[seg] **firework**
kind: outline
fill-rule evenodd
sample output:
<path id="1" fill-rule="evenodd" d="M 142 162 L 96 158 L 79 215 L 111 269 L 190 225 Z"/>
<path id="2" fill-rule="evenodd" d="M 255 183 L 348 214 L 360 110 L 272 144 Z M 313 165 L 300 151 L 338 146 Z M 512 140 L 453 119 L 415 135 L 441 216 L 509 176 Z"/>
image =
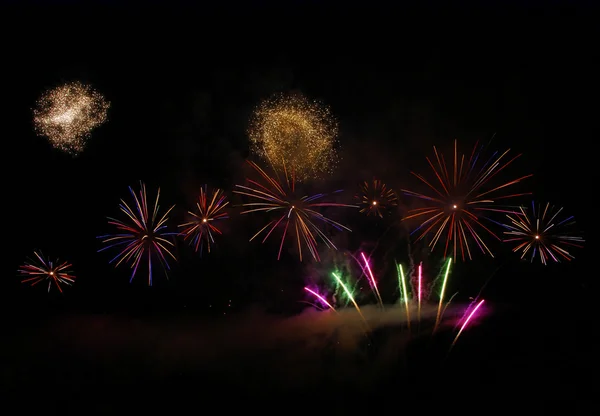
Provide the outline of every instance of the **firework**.
<path id="1" fill-rule="evenodd" d="M 488 159 L 484 159 L 482 153 L 484 149 L 476 144 L 470 156 L 459 155 L 455 140 L 452 161 L 447 162 L 443 155 L 434 147 L 435 161 L 426 158 L 435 176 L 435 180 L 429 180 L 417 173 L 410 172 L 431 190 L 428 194 L 419 193 L 403 189 L 403 193 L 426 201 L 427 206 L 409 211 L 403 220 L 414 218 L 423 219 L 420 225 L 413 233 L 420 231 L 417 241 L 432 233 L 433 236 L 429 244 L 432 251 L 440 240 L 445 241 L 444 257 L 446 257 L 450 247 L 455 261 L 459 250 L 462 260 L 472 259 L 471 240 L 485 254 L 493 255 L 481 234 L 481 230 L 500 241 L 499 237 L 481 222 L 482 218 L 493 212 L 511 213 L 515 210 L 497 204 L 502 201 L 529 193 L 507 193 L 510 187 L 533 175 L 526 175 L 510 181 L 492 185 L 494 178 L 521 155 L 508 158 L 510 149 L 502 153 L 496 152 Z"/>
<path id="2" fill-rule="evenodd" d="M 417 291 L 418 311 L 418 318 L 420 322 L 421 316 L 421 309 L 423 294 L 423 285 L 422 266 L 422 262 L 418 267 L 418 287 Z"/>
<path id="3" fill-rule="evenodd" d="M 361 252 L 361 256 L 364 263 L 364 265 L 370 279 L 370 283 L 375 293 L 382 308 L 384 307 L 382 299 L 378 289 L 377 282 L 370 267 L 369 262 L 364 253 L 365 252 Z"/>
<path id="4" fill-rule="evenodd" d="M 504 225 L 508 230 L 504 234 L 511 237 L 504 242 L 517 242 L 518 244 L 512 251 L 521 253 L 521 259 L 525 258 L 526 254 L 531 253 L 531 262 L 537 257 L 546 266 L 548 259 L 558 263 L 562 259 L 569 261 L 574 258 L 566 248 L 571 247 L 583 248 L 584 239 L 570 232 L 570 227 L 575 224 L 573 215 L 561 220 L 562 207 L 557 209 L 548 203 L 543 207 L 532 202 L 531 210 L 527 212 L 522 206 L 519 213 L 506 214 L 510 223 Z"/>
<path id="5" fill-rule="evenodd" d="M 34 111 L 34 124 L 36 132 L 40 135 L 47 137 L 54 147 L 73 154 L 78 154 L 84 149 L 86 140 L 93 129 L 101 125 L 106 121 L 109 104 L 102 95 L 88 86 L 78 82 L 63 85 L 48 91 L 41 96 Z"/>
<path id="6" fill-rule="evenodd" d="M 132 269 L 131 282 L 135 276 L 143 260 L 147 260 L 148 274 L 148 283 L 151 287 L 153 280 L 153 262 L 158 261 L 165 271 L 169 269 L 168 256 L 175 261 L 175 257 L 171 251 L 175 244 L 169 239 L 178 233 L 167 233 L 167 225 L 168 215 L 174 206 L 168 209 L 163 215 L 159 216 L 159 206 L 160 188 L 158 191 L 153 208 L 149 208 L 145 183 L 140 182 L 140 190 L 138 195 L 130 186 L 129 189 L 135 206 L 133 210 L 122 198 L 119 210 L 126 216 L 124 221 L 108 217 L 108 223 L 116 227 L 118 234 L 100 236 L 102 243 L 108 245 L 98 251 L 103 251 L 113 247 L 119 247 L 122 249 L 109 263 L 117 261 L 115 268 L 122 263 L 129 263 Z"/>
<path id="7" fill-rule="evenodd" d="M 279 226 L 283 228 L 278 255 L 279 260 L 287 234 L 294 235 L 301 262 L 303 258 L 302 248 L 303 242 L 315 260 L 320 260 L 317 248 L 319 238 L 328 248 L 338 249 L 317 224 L 317 220 L 327 226 L 331 226 L 339 230 L 351 231 L 349 228 L 323 215 L 318 209 L 326 207 L 357 207 L 333 202 L 321 202 L 326 195 L 320 194 L 298 197 L 294 175 L 289 175 L 287 170 L 283 170 L 284 181 L 280 181 L 274 177 L 268 174 L 256 164 L 249 161 L 250 166 L 261 176 L 259 182 L 248 178 L 248 186 L 237 185 L 235 193 L 249 197 L 253 201 L 242 205 L 249 208 L 240 214 L 259 212 L 275 214 L 274 218 L 255 234 L 250 241 L 265 232 L 263 244 Z"/>
<path id="8" fill-rule="evenodd" d="M 398 279 L 398 284 L 400 295 L 399 301 L 404 303 L 405 307 L 408 329 L 410 332 L 410 322 L 409 303 L 410 297 L 409 299 L 409 294 L 407 289 L 406 280 L 402 266 L 396 262 L 397 273 Z"/>
<path id="9" fill-rule="evenodd" d="M 331 310 L 337 313 L 336 309 L 327 301 L 324 297 L 313 290 L 305 286 L 304 290 L 311 294 L 323 304 L 325 305 Z"/>
<path id="10" fill-rule="evenodd" d="M 48 293 L 54 283 L 59 292 L 63 292 L 61 284 L 71 285 L 75 282 L 75 277 L 72 273 L 71 269 L 72 265 L 67 262 L 53 261 L 43 256 L 41 252 L 35 250 L 34 254 L 35 258 L 27 261 L 24 265 L 20 267 L 18 271 L 22 278 L 22 283 L 27 283 L 33 286 L 44 281 L 48 281 Z"/>
<path id="11" fill-rule="evenodd" d="M 379 216 L 381 219 L 392 208 L 398 205 L 397 197 L 394 191 L 386 186 L 381 180 L 374 179 L 372 183 L 366 181 L 361 185 L 359 193 L 355 197 L 360 207 L 360 212 L 364 213 L 368 216 L 373 215 Z"/>
<path id="12" fill-rule="evenodd" d="M 441 289 L 440 294 L 435 324 L 434 331 L 437 329 L 440 323 L 443 310 L 443 304 L 447 285 L 450 272 L 451 263 L 451 259 L 448 259 L 447 264 L 446 271 L 445 271 Z"/>
<path id="13" fill-rule="evenodd" d="M 400 294 L 398 301 L 404 308 L 407 330 L 411 334 L 411 304 L 416 306 L 416 319 L 421 327 L 421 310 L 422 304 L 429 304 L 431 291 L 425 290 L 426 283 L 422 263 L 419 264 L 416 272 L 417 276 L 413 281 L 405 276 L 402 264 L 396 264 L 398 290 Z M 447 299 L 446 295 L 452 262 L 452 257 L 444 260 L 444 265 L 437 278 L 430 282 L 429 287 L 437 286 L 440 280 L 439 297 L 437 303 L 437 311 L 433 328 L 434 335 L 443 321 L 447 309 L 458 292 L 455 293 Z M 370 327 L 357 298 L 351 289 L 356 283 L 352 284 L 350 277 L 342 277 L 343 275 L 338 269 L 331 273 L 335 284 L 343 293 L 347 301 L 346 306 L 347 308 L 351 303 L 366 325 L 366 330 L 371 331 Z M 455 328 L 456 335 L 449 349 L 452 349 L 461 335 L 467 328 L 469 324 L 475 317 L 485 300 L 474 299 L 463 312 Z M 382 302 L 375 278 L 369 266 L 366 255 L 361 252 L 362 263 L 358 258 L 351 256 L 361 266 L 363 273 L 370 281 L 371 289 L 379 302 Z M 318 289 L 311 289 L 305 286 L 304 290 L 317 300 L 319 305 L 311 303 L 310 304 L 323 310 L 327 308 L 339 313 L 341 309 L 336 309 L 334 305 L 328 301 L 327 296 L 320 294 Z M 409 291 L 408 284 L 409 280 L 411 285 Z M 333 296 L 334 302 L 337 297 Z"/>
<path id="14" fill-rule="evenodd" d="M 422 319 L 421 312 L 424 307 L 431 304 L 431 296 L 434 292 L 430 289 L 439 284 L 439 293 L 437 302 L 437 311 L 433 328 L 433 334 L 437 331 L 443 321 L 447 309 L 458 292 L 447 298 L 446 294 L 449 282 L 452 258 L 444 260 L 444 265 L 438 277 L 428 283 L 421 262 L 417 267 L 415 279 L 407 279 L 401 264 L 396 263 L 397 281 L 397 288 L 400 295 L 397 301 L 403 307 L 408 331 L 411 332 L 411 308 L 415 308 L 417 312 L 413 315 L 420 326 Z M 346 307 L 351 303 L 364 321 L 361 305 L 355 294 L 358 281 L 352 282 L 351 276 L 345 276 L 338 269 L 330 273 L 334 280 L 332 283 L 338 288 L 333 292 L 337 293 L 339 288 L 347 300 Z M 366 277 L 382 311 L 385 309 L 382 297 L 379 291 L 377 280 L 374 275 L 365 254 L 361 252 L 359 257 L 351 256 L 363 270 L 359 278 Z M 327 299 L 324 295 L 319 294 L 319 290 L 304 288 L 323 306 L 338 311 Z M 472 317 L 467 316 L 471 310 L 470 306 L 460 321 L 465 323 L 461 332 Z M 427 311 L 432 310 L 427 306 Z M 426 316 L 430 316 L 429 311 Z"/>
<path id="15" fill-rule="evenodd" d="M 361 317 L 364 322 L 368 325 L 368 324 L 359 306 L 351 292 L 348 288 L 343 282 L 339 274 L 334 272 L 332 275 L 338 284 L 341 286 L 349 300 L 350 300 Z"/>
<path id="16" fill-rule="evenodd" d="M 476 313 L 483 304 L 484 300 L 483 299 L 477 303 L 470 311 L 468 309 L 465 314 L 465 318 L 458 332 L 451 345 L 451 349 L 455 345 L 458 339 L 464 330 L 475 315 Z"/>
<path id="17" fill-rule="evenodd" d="M 253 151 L 272 165 L 276 170 L 284 170 L 284 163 L 287 168 L 294 170 L 297 181 L 320 177 L 323 174 L 331 172 L 337 161 L 337 155 L 335 147 L 338 130 L 337 125 L 328 108 L 315 101 L 311 101 L 301 95 L 279 95 L 260 104 L 252 117 L 249 130 L 249 136 Z"/>
<path id="18" fill-rule="evenodd" d="M 214 244 L 214 234 L 222 234 L 221 230 L 215 226 L 216 222 L 229 218 L 227 212 L 223 211 L 229 203 L 222 190 L 216 189 L 209 193 L 206 185 L 200 189 L 200 193 L 196 205 L 196 212 L 187 211 L 194 219 L 178 226 L 184 228 L 181 234 L 184 236 L 184 240 L 189 240 L 196 252 L 202 253 L 204 245 L 210 254 L 211 244 Z"/>

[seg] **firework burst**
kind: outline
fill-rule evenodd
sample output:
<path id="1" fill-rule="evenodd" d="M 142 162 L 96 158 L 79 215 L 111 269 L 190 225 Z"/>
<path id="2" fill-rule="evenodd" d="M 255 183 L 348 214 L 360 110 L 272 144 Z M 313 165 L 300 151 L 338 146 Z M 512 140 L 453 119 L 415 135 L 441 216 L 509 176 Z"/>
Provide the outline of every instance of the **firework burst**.
<path id="1" fill-rule="evenodd" d="M 149 208 L 145 183 L 140 182 L 140 190 L 138 195 L 130 186 L 129 188 L 135 206 L 133 210 L 122 198 L 120 208 L 126 219 L 122 221 L 108 217 L 108 223 L 116 227 L 119 233 L 99 237 L 106 246 L 98 251 L 103 251 L 113 247 L 119 247 L 122 249 L 109 263 L 117 261 L 115 268 L 125 261 L 133 269 L 130 281 L 134 278 L 143 260 L 147 260 L 148 274 L 148 283 L 151 287 L 153 280 L 153 262 L 158 261 L 166 272 L 169 268 L 168 259 L 177 260 L 171 250 L 175 246 L 169 237 L 178 234 L 167 232 L 166 224 L 169 214 L 174 207 L 169 208 L 163 215 L 159 216 L 159 205 L 160 189 L 158 190 L 152 211 Z"/>
<path id="2" fill-rule="evenodd" d="M 514 242 L 518 244 L 513 248 L 513 252 L 521 252 L 521 259 L 525 259 L 526 254 L 531 253 L 531 262 L 537 257 L 545 266 L 549 260 L 560 263 L 560 258 L 569 261 L 574 258 L 566 248 L 571 247 L 583 248 L 584 239 L 569 231 L 575 223 L 573 216 L 561 219 L 562 207 L 557 209 L 548 203 L 543 207 L 532 202 L 531 210 L 527 212 L 522 206 L 520 212 L 506 215 L 510 223 L 504 225 L 508 230 L 504 234 L 510 237 L 504 242 Z"/>
<path id="3" fill-rule="evenodd" d="M 389 213 L 390 209 L 398 205 L 398 200 L 394 191 L 386 186 L 382 181 L 375 179 L 370 183 L 366 181 L 361 185 L 359 193 L 355 197 L 359 205 L 361 213 L 366 213 L 367 216 L 374 215 L 383 218 L 385 214 Z"/>
<path id="4" fill-rule="evenodd" d="M 34 124 L 36 132 L 40 135 L 46 136 L 54 147 L 72 154 L 78 154 L 84 149 L 86 141 L 92 130 L 105 122 L 107 117 L 107 111 L 110 105 L 102 95 L 88 86 L 77 82 L 66 84 L 50 90 L 41 96 L 34 111 Z"/>
<path id="5" fill-rule="evenodd" d="M 193 218 L 188 222 L 178 226 L 184 228 L 181 234 L 184 236 L 184 240 L 189 240 L 190 244 L 194 247 L 195 251 L 202 253 L 205 245 L 207 250 L 210 254 L 211 244 L 214 244 L 214 234 L 223 234 L 214 224 L 217 222 L 228 218 L 228 214 L 224 210 L 229 203 L 222 190 L 217 189 L 209 193 L 206 185 L 201 188 L 196 207 L 196 212 L 187 211 Z"/>
<path id="6" fill-rule="evenodd" d="M 302 246 L 305 245 L 315 260 L 320 260 L 317 248 L 318 238 L 329 248 L 337 249 L 321 228 L 317 225 L 316 221 L 320 221 L 325 225 L 334 227 L 335 229 L 351 231 L 349 228 L 323 215 L 318 209 L 326 207 L 357 207 L 352 205 L 348 205 L 331 202 L 318 202 L 327 196 L 322 194 L 298 197 L 294 175 L 289 175 L 287 169 L 283 171 L 284 181 L 279 180 L 269 175 L 255 163 L 249 161 L 250 166 L 260 175 L 261 180 L 257 181 L 248 178 L 248 186 L 236 185 L 237 189 L 235 193 L 249 197 L 253 201 L 242 205 L 249 208 L 240 214 L 246 214 L 256 212 L 273 213 L 277 215 L 253 236 L 250 241 L 264 233 L 263 244 L 279 226 L 283 229 L 278 255 L 279 260 L 285 240 L 288 235 L 294 235 L 298 250 L 300 261 L 303 259 Z"/>
<path id="7" fill-rule="evenodd" d="M 467 258 L 472 259 L 471 240 L 485 254 L 493 255 L 480 232 L 482 231 L 500 241 L 499 237 L 481 222 L 482 218 L 493 212 L 513 213 L 514 209 L 499 205 L 498 202 L 530 193 L 514 193 L 506 192 L 510 187 L 533 175 L 526 175 L 510 181 L 493 185 L 493 179 L 521 155 L 508 157 L 510 149 L 502 153 L 494 152 L 491 157 L 483 159 L 483 147 L 476 144 L 470 156 L 459 155 L 456 140 L 451 161 L 447 161 L 441 153 L 434 147 L 435 159 L 426 158 L 436 178 L 430 180 L 419 174 L 410 172 L 429 188 L 429 193 L 419 193 L 403 189 L 404 194 L 426 201 L 427 206 L 409 211 L 403 220 L 414 218 L 423 219 L 420 225 L 413 233 L 420 232 L 417 241 L 432 233 L 433 236 L 429 244 L 432 251 L 440 240 L 444 241 L 444 257 L 451 249 L 455 261 L 459 251 L 463 261 Z"/>
<path id="8" fill-rule="evenodd" d="M 278 95 L 261 103 L 255 112 L 250 122 L 249 135 L 253 151 L 272 165 L 274 169 L 281 171 L 287 168 L 294 171 L 297 181 L 320 177 L 323 173 L 331 173 L 337 161 L 337 155 L 335 147 L 338 130 L 337 124 L 328 108 L 299 94 L 293 95 Z"/>
<path id="9" fill-rule="evenodd" d="M 72 265 L 67 262 L 53 261 L 48 258 L 45 258 L 41 252 L 35 250 L 34 254 L 35 258 L 28 261 L 17 270 L 22 277 L 22 283 L 26 283 L 33 286 L 44 281 L 48 281 L 48 293 L 54 283 L 59 292 L 63 292 L 61 284 L 71 285 L 75 282 L 75 277 L 71 270 Z"/>

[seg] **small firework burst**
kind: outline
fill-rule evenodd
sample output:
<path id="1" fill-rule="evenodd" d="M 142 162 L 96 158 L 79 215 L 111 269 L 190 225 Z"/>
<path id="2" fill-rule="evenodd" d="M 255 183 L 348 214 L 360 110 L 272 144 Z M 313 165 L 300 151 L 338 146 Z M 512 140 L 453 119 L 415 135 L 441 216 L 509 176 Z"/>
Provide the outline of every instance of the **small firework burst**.
<path id="1" fill-rule="evenodd" d="M 291 95 L 278 95 L 261 103 L 253 114 L 249 129 L 249 136 L 253 151 L 279 171 L 286 169 L 294 171 L 297 181 L 317 178 L 327 173 L 331 173 L 337 161 L 337 155 L 335 146 L 338 132 L 337 123 L 331 114 L 328 108 L 299 94 Z"/>
<path id="2" fill-rule="evenodd" d="M 67 262 L 53 261 L 46 257 L 39 251 L 34 251 L 34 259 L 27 260 L 25 264 L 20 267 L 18 271 L 22 278 L 22 283 L 26 283 L 34 286 L 44 281 L 48 281 L 48 293 L 54 283 L 59 292 L 63 292 L 61 285 L 72 285 L 75 280 L 75 276 L 71 270 L 72 265 Z"/>
<path id="3" fill-rule="evenodd" d="M 572 231 L 572 227 L 575 223 L 573 215 L 561 220 L 562 207 L 557 209 L 548 203 L 544 206 L 536 205 L 532 202 L 531 210 L 525 210 L 522 206 L 519 213 L 507 214 L 510 224 L 503 224 L 508 230 L 504 234 L 510 237 L 503 241 L 518 243 L 512 250 L 521 253 L 521 260 L 530 252 L 532 263 L 536 257 L 545 265 L 550 260 L 558 263 L 562 259 L 569 261 L 575 258 L 567 249 L 571 247 L 582 248 L 585 240 Z"/>
<path id="4" fill-rule="evenodd" d="M 206 184 L 200 190 L 195 212 L 187 211 L 193 217 L 190 221 L 178 226 L 184 228 L 181 234 L 184 236 L 184 240 L 188 240 L 196 252 L 202 252 L 205 245 L 207 250 L 210 254 L 212 244 L 214 244 L 214 234 L 222 234 L 221 230 L 214 223 L 229 218 L 227 212 L 223 211 L 229 203 L 222 190 L 216 189 L 209 193 Z"/>
<path id="5" fill-rule="evenodd" d="M 83 151 L 87 140 L 92 130 L 105 122 L 107 118 L 107 111 L 110 105 L 101 94 L 90 87 L 79 82 L 68 83 L 48 91 L 41 96 L 34 111 L 34 124 L 36 132 L 40 135 L 46 136 L 54 147 L 72 154 L 77 154 Z"/>
<path id="6" fill-rule="evenodd" d="M 171 250 L 175 246 L 170 237 L 178 234 L 167 230 L 168 215 L 175 206 L 170 207 L 163 215 L 159 216 L 159 205 L 160 189 L 158 190 L 153 209 L 149 209 L 146 187 L 144 183 L 140 182 L 139 196 L 130 186 L 129 189 L 135 205 L 134 210 L 122 199 L 119 210 L 126 215 L 124 221 L 108 217 L 108 223 L 116 227 L 118 234 L 99 236 L 103 244 L 109 244 L 98 252 L 117 246 L 123 247 L 121 251 L 109 262 L 112 263 L 117 260 L 116 267 L 124 262 L 129 263 L 132 269 L 131 282 L 135 276 L 144 258 L 147 262 L 148 274 L 148 285 L 152 287 L 153 279 L 153 262 L 158 261 L 165 271 L 169 270 L 168 257 L 173 260 L 177 260 Z"/>
<path id="7" fill-rule="evenodd" d="M 360 212 L 364 213 L 368 216 L 373 215 L 383 218 L 390 210 L 392 208 L 398 206 L 398 201 L 396 193 L 380 180 L 375 179 L 371 182 L 365 181 L 360 188 L 360 192 L 355 197 L 360 207 Z"/>

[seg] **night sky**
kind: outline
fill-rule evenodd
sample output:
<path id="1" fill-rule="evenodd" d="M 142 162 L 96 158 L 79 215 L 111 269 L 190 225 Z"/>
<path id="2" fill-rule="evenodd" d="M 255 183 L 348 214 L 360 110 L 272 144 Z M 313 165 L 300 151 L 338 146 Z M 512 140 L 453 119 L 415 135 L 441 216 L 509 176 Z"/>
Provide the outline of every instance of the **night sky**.
<path id="1" fill-rule="evenodd" d="M 496 305 L 474 331 L 462 352 L 448 366 L 460 380 L 470 380 L 478 370 L 493 374 L 483 380 L 490 398 L 521 396 L 528 385 L 550 385 L 578 406 L 583 406 L 586 387 L 578 384 L 590 365 L 584 352 L 593 350 L 579 334 L 579 327 L 590 326 L 591 276 L 589 263 L 595 151 L 591 127 L 597 80 L 597 9 L 584 2 L 542 8 L 535 4 L 499 6 L 491 2 L 448 9 L 426 1 L 421 8 L 388 9 L 303 5 L 298 1 L 274 8 L 261 2 L 249 7 L 230 2 L 222 6 L 192 8 L 188 5 L 75 7 L 71 5 L 3 7 L 3 105 L 5 239 L 1 301 L 11 340 L 6 351 L 28 350 L 30 343 L 62 339 L 74 333 L 106 357 L 111 345 L 126 345 L 130 354 L 143 337 L 174 337 L 169 351 L 182 360 L 197 333 L 225 333 L 230 315 L 231 334 L 249 323 L 256 307 L 255 326 L 284 325 L 274 321 L 303 312 L 303 285 L 323 281 L 335 256 L 327 253 L 320 265 L 309 259 L 300 264 L 294 251 L 286 251 L 277 262 L 278 239 L 263 245 L 248 240 L 265 220 L 259 216 L 239 216 L 235 206 L 212 253 L 200 257 L 179 240 L 176 250 L 178 261 L 167 279 L 157 271 L 153 288 L 147 288 L 143 272 L 130 285 L 128 268 L 109 265 L 110 253 L 96 253 L 101 246 L 96 236 L 111 232 L 105 217 L 118 215 L 118 201 L 143 179 L 152 195 L 160 187 L 163 208 L 176 203 L 171 224 L 180 224 L 202 184 L 225 189 L 234 206 L 243 201 L 230 190 L 244 181 L 246 158 L 252 158 L 247 135 L 248 120 L 257 104 L 276 93 L 298 92 L 327 104 L 338 121 L 341 162 L 330 179 L 313 185 L 313 190 L 345 190 L 340 198 L 350 204 L 360 182 L 378 177 L 396 190 L 417 185 L 409 171 L 428 172 L 426 161 L 434 145 L 447 150 L 456 138 L 464 150 L 493 138 L 493 148 L 523 154 L 510 175 L 535 174 L 525 185 L 538 202 L 552 201 L 574 216 L 588 246 L 576 252 L 574 262 L 544 266 L 522 262 L 504 246 L 496 246 L 496 259 L 477 254 L 472 262 L 456 264 L 452 284 L 462 302 L 477 294 L 492 275 L 481 296 Z M 56 150 L 33 130 L 32 109 L 43 91 L 69 81 L 89 83 L 111 102 L 107 123 L 94 130 L 86 150 L 76 158 Z M 379 272 L 388 277 L 394 259 L 406 260 L 406 228 L 397 221 L 411 202 L 403 198 L 396 219 L 373 220 L 351 209 L 335 214 L 354 231 L 335 236 L 341 251 L 371 250 Z M 15 271 L 35 249 L 72 261 L 78 280 L 61 295 L 22 285 Z M 91 355 L 75 359 L 62 347 L 55 347 L 66 361 L 88 364 L 86 375 L 60 372 L 50 365 L 37 372 L 16 366 L 3 377 L 3 387 L 42 378 L 50 382 L 107 383 L 137 383 L 134 369 L 122 377 L 94 374 Z M 414 340 L 405 371 L 424 372 L 414 379 L 430 385 L 418 392 L 436 392 L 434 364 L 444 357 L 443 340 L 423 348 Z M 192 383 L 226 378 L 223 370 L 173 370 L 171 382 Z M 415 258 L 433 270 L 441 263 L 441 255 L 414 244 Z M 255 345 L 256 354 L 232 352 L 241 363 L 262 362 L 266 350 Z M 298 393 L 326 384 L 315 369 Z M 240 363 L 237 388 L 242 395 L 251 371 Z M 96 325 L 107 345 L 91 342 Z M 131 325 L 145 326 L 137 339 Z M 243 352 L 244 339 L 231 335 Z M 400 376 L 384 381 L 390 389 Z M 513 391 L 500 388 L 517 380 Z M 373 381 L 365 391 L 377 390 Z"/>

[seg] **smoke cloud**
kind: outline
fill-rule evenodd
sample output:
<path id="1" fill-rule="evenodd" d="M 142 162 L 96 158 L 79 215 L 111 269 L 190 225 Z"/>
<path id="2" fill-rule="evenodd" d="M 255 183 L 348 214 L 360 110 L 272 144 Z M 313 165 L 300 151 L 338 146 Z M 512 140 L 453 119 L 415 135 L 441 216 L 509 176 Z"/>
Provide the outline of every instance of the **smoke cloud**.
<path id="1" fill-rule="evenodd" d="M 82 315 L 57 317 L 36 328 L 23 329 L 3 348 L 11 350 L 9 356 L 17 358 L 6 363 L 4 374 L 7 380 L 22 380 L 29 375 L 51 380 L 80 379 L 84 373 L 98 380 L 136 383 L 140 380 L 171 380 L 192 375 L 222 382 L 240 389 L 264 391 L 267 387 L 287 391 L 309 387 L 319 383 L 364 388 L 395 372 L 402 371 L 409 342 L 417 336 L 419 327 L 413 320 L 411 339 L 406 327 L 406 315 L 403 305 L 386 306 L 384 311 L 374 304 L 361 307 L 362 317 L 354 308 L 320 311 L 309 307 L 297 316 L 285 317 L 270 315 L 256 308 L 241 314 L 210 319 L 190 316 L 169 316 L 153 318 L 138 318 L 104 315 Z M 421 312 L 421 333 L 430 332 L 436 313 L 436 305 L 424 305 Z M 458 306 L 446 312 L 445 329 L 454 325 L 465 307 Z M 417 312 L 414 306 L 410 312 L 416 318 Z"/>

